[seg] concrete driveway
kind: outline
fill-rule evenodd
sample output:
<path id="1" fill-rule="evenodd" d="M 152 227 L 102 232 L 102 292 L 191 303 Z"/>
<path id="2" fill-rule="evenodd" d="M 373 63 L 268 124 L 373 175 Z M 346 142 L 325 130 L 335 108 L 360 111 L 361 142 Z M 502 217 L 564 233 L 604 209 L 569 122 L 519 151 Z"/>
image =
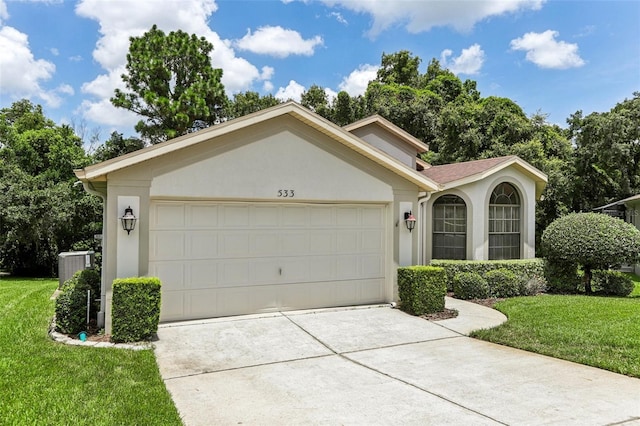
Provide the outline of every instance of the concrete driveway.
<path id="1" fill-rule="evenodd" d="M 410 316 L 388 306 L 292 312 L 253 316 L 243 316 L 165 325 L 160 327 L 155 351 L 162 376 L 186 425 L 376 424 L 457 425 L 512 424 L 640 425 L 640 380 L 576 364 L 484 342 L 465 337 L 473 329 L 491 327 L 506 320 L 497 311 L 449 298 L 446 304 L 459 310 L 459 318 L 432 322 Z"/>

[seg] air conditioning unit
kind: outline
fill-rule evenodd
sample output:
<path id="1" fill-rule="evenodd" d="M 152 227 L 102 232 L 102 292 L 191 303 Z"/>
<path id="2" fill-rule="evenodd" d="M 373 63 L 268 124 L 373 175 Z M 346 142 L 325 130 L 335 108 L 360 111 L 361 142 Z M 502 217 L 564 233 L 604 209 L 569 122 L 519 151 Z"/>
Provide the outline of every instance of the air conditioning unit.
<path id="1" fill-rule="evenodd" d="M 59 288 L 79 270 L 93 268 L 94 264 L 94 251 L 76 251 L 74 252 L 64 252 L 59 254 L 58 277 L 59 275 Z"/>

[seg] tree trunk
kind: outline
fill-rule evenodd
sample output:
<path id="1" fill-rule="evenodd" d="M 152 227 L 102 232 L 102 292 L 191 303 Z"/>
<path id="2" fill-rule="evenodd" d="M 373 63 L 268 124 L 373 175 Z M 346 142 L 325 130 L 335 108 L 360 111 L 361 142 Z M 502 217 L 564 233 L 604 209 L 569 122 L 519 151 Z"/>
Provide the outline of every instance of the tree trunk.
<path id="1" fill-rule="evenodd" d="M 593 294 L 592 287 L 591 288 L 592 271 L 590 267 L 585 267 L 584 270 L 584 276 L 585 292 L 588 296 L 589 295 Z"/>

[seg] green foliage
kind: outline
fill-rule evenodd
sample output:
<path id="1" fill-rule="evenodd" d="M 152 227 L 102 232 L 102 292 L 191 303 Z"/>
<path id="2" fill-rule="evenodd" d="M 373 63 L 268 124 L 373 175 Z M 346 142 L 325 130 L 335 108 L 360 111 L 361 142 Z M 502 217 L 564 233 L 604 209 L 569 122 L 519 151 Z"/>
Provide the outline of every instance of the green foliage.
<path id="1" fill-rule="evenodd" d="M 587 210 L 640 193 L 640 128 L 637 123 L 640 116 L 640 92 L 635 92 L 632 97 L 618 104 L 608 112 L 599 113 L 595 112 L 584 117 L 581 110 L 577 112 L 568 119 L 570 136 L 575 142 L 575 168 L 578 177 L 575 181 L 575 195 L 573 208 L 577 210 Z"/>
<path id="2" fill-rule="evenodd" d="M 55 276 L 57 268 L 57 256 L 59 252 L 70 250 L 74 244 L 83 241 L 93 244 L 93 235 L 101 230 L 101 206 L 99 200 L 73 184 L 75 180 L 72 169 L 83 167 L 91 161 L 82 148 L 80 140 L 68 126 L 58 126 L 42 115 L 42 108 L 24 100 L 14 103 L 11 107 L 0 110 L 0 233 L 0 267 L 18 275 L 34 275 Z"/>
<path id="3" fill-rule="evenodd" d="M 521 296 L 521 284 L 522 280 L 517 277 L 515 273 L 510 270 L 504 268 L 500 268 L 489 271 L 484 274 L 484 278 L 487 282 L 489 286 L 489 292 L 491 297 L 502 298 Z"/>
<path id="4" fill-rule="evenodd" d="M 90 305 L 89 320 L 95 319 L 101 303 L 95 301 L 100 298 L 100 276 L 97 271 L 91 269 L 87 269 L 76 272 L 71 279 L 67 280 L 63 285 L 60 293 L 56 300 L 55 308 L 56 318 L 56 327 L 58 331 L 67 334 L 76 334 L 87 329 L 87 291 L 90 290 Z"/>
<path id="5" fill-rule="evenodd" d="M 161 284 L 159 279 L 154 277 L 135 277 L 114 280 L 113 285 L 112 316 L 112 341 L 117 342 L 133 342 L 151 339 L 157 331 L 160 313 L 161 295 Z"/>
<path id="6" fill-rule="evenodd" d="M 595 292 L 602 295 L 626 297 L 631 294 L 635 286 L 633 280 L 627 275 L 619 271 L 609 270 L 599 270 L 593 272 L 593 287 Z"/>
<path id="7" fill-rule="evenodd" d="M 489 271 L 497 269 L 506 269 L 513 272 L 519 280 L 526 281 L 534 277 L 545 277 L 544 261 L 540 259 L 497 260 L 481 261 L 455 260 L 446 260 L 432 259 L 430 265 L 444 268 L 447 276 L 447 288 L 453 291 L 453 284 L 455 275 L 462 272 L 475 272 L 482 276 Z"/>
<path id="8" fill-rule="evenodd" d="M 114 131 L 111 134 L 109 139 L 102 145 L 97 148 L 94 154 L 94 160 L 97 162 L 105 161 L 144 148 L 144 142 L 140 139 L 131 137 L 125 139 L 122 134 Z"/>
<path id="9" fill-rule="evenodd" d="M 548 291 L 552 293 L 567 294 L 576 293 L 581 282 L 581 278 L 578 274 L 578 267 L 577 263 L 556 261 L 551 262 L 547 260 L 545 263 L 545 276 L 548 283 Z"/>
<path id="10" fill-rule="evenodd" d="M 377 81 L 386 84 L 394 84 L 410 86 L 415 86 L 419 84 L 420 79 L 419 66 L 421 62 L 420 58 L 412 55 L 412 53 L 406 50 L 402 50 L 398 52 L 390 54 L 382 53 L 381 66 L 377 72 Z"/>
<path id="11" fill-rule="evenodd" d="M 282 102 L 272 95 L 260 96 L 259 92 L 247 91 L 248 92 L 234 94 L 233 100 L 227 103 L 225 110 L 225 118 L 230 120 L 231 119 L 238 118 L 279 104 Z"/>
<path id="12" fill-rule="evenodd" d="M 446 277 L 443 269 L 430 266 L 414 266 L 398 268 L 398 289 L 401 302 L 400 308 L 405 311 L 414 315 L 421 315 L 443 311 L 445 306 L 446 284 L 445 286 Z"/>
<path id="13" fill-rule="evenodd" d="M 115 90 L 115 94 L 111 101 L 114 106 L 132 111 L 144 117 L 135 127 L 144 139 L 156 143 L 207 127 L 220 121 L 222 111 L 227 101 L 221 81 L 223 70 L 212 68 L 210 54 L 214 46 L 203 37 L 199 38 L 179 30 L 166 34 L 155 25 L 151 29 L 140 37 L 131 37 L 129 51 L 127 55 L 126 74 L 121 75 L 128 91 Z"/>
<path id="14" fill-rule="evenodd" d="M 489 285 L 486 279 L 477 272 L 462 272 L 455 274 L 453 280 L 453 290 L 456 297 L 464 300 L 475 299 L 483 299 L 489 297 L 490 293 Z"/>
<path id="15" fill-rule="evenodd" d="M 591 274 L 593 270 L 610 268 L 623 263 L 635 263 L 640 256 L 640 231 L 632 225 L 621 220 L 607 215 L 595 213 L 573 213 L 556 220 L 547 227 L 542 237 L 542 249 L 549 263 L 554 264 L 576 263 L 581 266 L 585 274 L 585 291 L 591 294 Z"/>

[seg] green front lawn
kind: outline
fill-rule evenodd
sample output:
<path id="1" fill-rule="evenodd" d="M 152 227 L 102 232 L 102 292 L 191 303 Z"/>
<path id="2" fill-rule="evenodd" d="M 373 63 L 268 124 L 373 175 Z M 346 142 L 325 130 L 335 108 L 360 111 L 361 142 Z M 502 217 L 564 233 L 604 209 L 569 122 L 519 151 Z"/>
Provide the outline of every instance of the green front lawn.
<path id="1" fill-rule="evenodd" d="M 152 350 L 139 351 L 69 346 L 53 342 L 47 335 L 47 330 L 53 314 L 54 302 L 49 298 L 57 286 L 57 281 L 40 279 L 17 279 L 1 277 L 0 285 L 0 424 L 71 424 L 104 425 L 123 424 L 156 425 L 182 425 L 181 420 L 160 376 Z"/>
<path id="2" fill-rule="evenodd" d="M 613 297 L 542 295 L 533 297 L 522 297 L 505 300 L 497 304 L 495 308 L 507 315 L 508 320 L 505 324 L 489 330 L 481 330 L 473 333 L 473 337 L 558 358 L 576 362 L 640 378 L 640 297 L 617 298 Z M 638 284 L 633 295 L 640 295 Z"/>

